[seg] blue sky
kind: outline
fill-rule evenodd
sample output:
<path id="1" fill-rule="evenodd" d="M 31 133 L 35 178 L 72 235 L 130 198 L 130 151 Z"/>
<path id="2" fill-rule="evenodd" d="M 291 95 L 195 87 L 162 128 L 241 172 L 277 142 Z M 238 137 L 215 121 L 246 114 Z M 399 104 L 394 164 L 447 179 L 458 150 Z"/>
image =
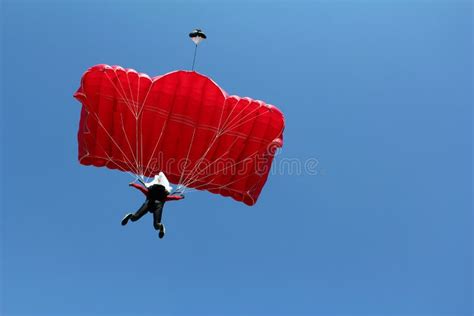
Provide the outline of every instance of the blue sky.
<path id="1" fill-rule="evenodd" d="M 472 279 L 472 68 L 472 2 L 459 0 L 405 1 L 246 1 L 232 2 L 204 1 L 6 1 L 2 3 L 1 195 L 2 315 L 472 315 L 473 304 Z M 186 36 L 196 26 L 206 31 L 209 39 L 199 48 L 196 70 L 212 78 L 229 93 L 265 100 L 280 107 L 286 116 L 285 146 L 275 161 L 318 159 L 318 175 L 273 174 L 254 208 L 205 192 L 190 193 L 184 201 L 167 204 L 164 216 L 168 235 L 160 241 L 152 228 L 150 215 L 125 228 L 119 225 L 124 212 L 135 210 L 142 202 L 141 194 L 127 187 L 130 177 L 117 171 L 82 166 L 78 164 L 76 136 L 81 105 L 72 96 L 85 69 L 97 63 L 117 64 L 154 75 L 192 67 L 193 44 Z"/>

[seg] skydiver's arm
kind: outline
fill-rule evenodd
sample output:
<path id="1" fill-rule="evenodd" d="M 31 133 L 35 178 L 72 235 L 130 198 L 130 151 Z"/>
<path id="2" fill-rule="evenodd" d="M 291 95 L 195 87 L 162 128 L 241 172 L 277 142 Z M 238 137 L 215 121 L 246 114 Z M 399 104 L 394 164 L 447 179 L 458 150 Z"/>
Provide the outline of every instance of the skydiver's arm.
<path id="1" fill-rule="evenodd" d="M 146 196 L 148 192 L 148 189 L 136 183 L 129 183 L 129 186 L 133 187 L 139 190 Z"/>
<path id="2" fill-rule="evenodd" d="M 184 195 L 180 194 L 182 195 L 168 195 L 166 199 L 166 201 L 174 201 L 184 199 Z"/>

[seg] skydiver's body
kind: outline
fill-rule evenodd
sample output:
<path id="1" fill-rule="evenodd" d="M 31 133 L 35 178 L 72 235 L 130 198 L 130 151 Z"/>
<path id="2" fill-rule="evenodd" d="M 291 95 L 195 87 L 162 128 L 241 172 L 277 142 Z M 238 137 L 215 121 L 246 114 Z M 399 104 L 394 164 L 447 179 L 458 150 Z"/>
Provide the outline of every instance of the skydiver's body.
<path id="1" fill-rule="evenodd" d="M 164 204 L 168 201 L 174 201 L 183 199 L 184 195 L 170 195 L 171 187 L 166 188 L 166 185 L 158 184 L 154 181 L 148 185 L 144 186 L 134 183 L 130 183 L 129 185 L 141 191 L 146 196 L 146 200 L 143 204 L 134 214 L 130 213 L 125 216 L 122 221 L 122 225 L 126 225 L 130 219 L 133 223 L 138 220 L 148 212 L 153 213 L 153 224 L 155 229 L 159 231 L 159 237 L 162 239 L 165 233 L 165 228 L 161 221 Z"/>

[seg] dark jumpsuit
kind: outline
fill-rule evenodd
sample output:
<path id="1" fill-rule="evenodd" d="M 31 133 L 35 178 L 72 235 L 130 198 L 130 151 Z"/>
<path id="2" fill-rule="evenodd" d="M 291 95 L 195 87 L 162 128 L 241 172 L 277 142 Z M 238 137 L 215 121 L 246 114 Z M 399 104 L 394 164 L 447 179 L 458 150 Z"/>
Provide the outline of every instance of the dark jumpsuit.
<path id="1" fill-rule="evenodd" d="M 142 217 L 148 212 L 153 213 L 153 224 L 155 229 L 159 231 L 161 222 L 163 209 L 164 205 L 166 201 L 179 200 L 183 198 L 183 196 L 177 195 L 169 195 L 164 186 L 156 184 L 151 186 L 147 188 L 142 186 L 135 183 L 129 184 L 139 190 L 146 195 L 146 200 L 143 204 L 135 213 L 136 214 L 131 215 L 130 220 L 134 222 L 138 220 Z"/>

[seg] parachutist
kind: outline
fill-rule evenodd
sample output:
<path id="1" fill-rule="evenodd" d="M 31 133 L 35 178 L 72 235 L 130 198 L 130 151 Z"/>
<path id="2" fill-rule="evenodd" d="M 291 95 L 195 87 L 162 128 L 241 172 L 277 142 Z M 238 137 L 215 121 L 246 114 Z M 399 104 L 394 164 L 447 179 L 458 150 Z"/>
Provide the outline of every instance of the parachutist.
<path id="1" fill-rule="evenodd" d="M 159 238 L 163 238 L 165 233 L 165 227 L 161 222 L 164 204 L 168 201 L 180 200 L 184 198 L 184 195 L 169 195 L 172 189 L 164 174 L 160 171 L 159 175 L 155 176 L 154 180 L 149 183 L 145 183 L 144 186 L 134 183 L 130 183 L 129 185 L 141 191 L 146 196 L 146 200 L 138 210 L 134 214 L 130 213 L 126 214 L 121 223 L 123 226 L 127 224 L 130 219 L 133 223 L 138 220 L 148 212 L 153 213 L 153 225 L 155 230 L 159 231 Z"/>

